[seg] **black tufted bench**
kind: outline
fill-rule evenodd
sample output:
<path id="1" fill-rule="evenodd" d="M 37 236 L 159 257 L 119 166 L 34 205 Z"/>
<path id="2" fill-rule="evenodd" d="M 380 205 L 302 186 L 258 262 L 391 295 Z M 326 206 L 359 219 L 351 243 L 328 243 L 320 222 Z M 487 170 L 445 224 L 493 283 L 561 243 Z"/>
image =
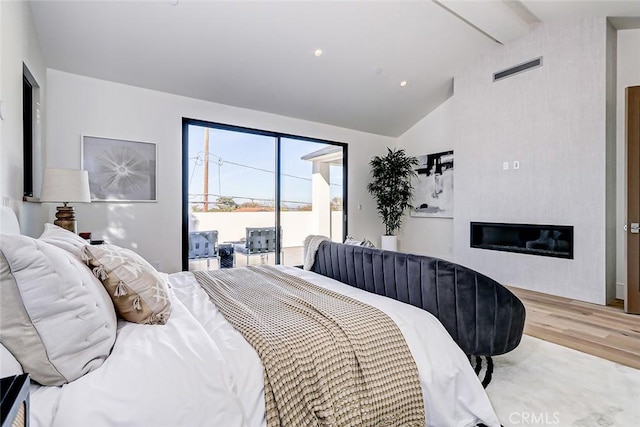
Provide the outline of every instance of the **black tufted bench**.
<path id="1" fill-rule="evenodd" d="M 506 288 L 494 280 L 463 266 L 436 258 L 336 243 L 326 241 L 321 243 L 316 254 L 312 271 L 353 286 L 425 309 L 438 318 L 456 342 L 467 355 L 482 356 L 492 356 L 509 352 L 518 346 L 523 332 L 525 317 L 525 308 L 521 301 Z"/>

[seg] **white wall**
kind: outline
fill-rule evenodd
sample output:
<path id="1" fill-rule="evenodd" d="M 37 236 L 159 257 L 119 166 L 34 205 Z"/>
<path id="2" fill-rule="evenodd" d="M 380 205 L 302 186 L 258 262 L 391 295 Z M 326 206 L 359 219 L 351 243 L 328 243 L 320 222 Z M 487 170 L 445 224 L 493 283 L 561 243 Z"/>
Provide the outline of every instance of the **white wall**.
<path id="1" fill-rule="evenodd" d="M 610 168 L 613 161 L 607 154 L 606 97 L 607 23 L 605 19 L 592 19 L 570 23 L 537 25 L 528 36 L 505 46 L 498 46 L 491 52 L 481 57 L 456 77 L 453 98 L 398 139 L 398 146 L 407 148 L 411 154 L 423 154 L 451 148 L 455 149 L 455 218 L 452 223 L 438 219 L 408 218 L 404 232 L 403 250 L 441 256 L 453 245 L 453 259 L 507 284 L 602 304 L 606 302 L 607 267 L 606 262 L 606 197 L 607 161 Z M 472 221 L 573 225 L 575 234 L 574 260 L 570 260 L 474 249 L 469 246 L 469 225 Z M 493 83 L 492 73 L 543 55 L 543 67 Z M 503 161 L 520 161 L 520 170 L 503 171 Z M 454 142 L 443 143 L 445 137 Z"/>
<path id="2" fill-rule="evenodd" d="M 367 164 L 371 157 L 384 153 L 385 147 L 395 145 L 394 139 L 347 129 L 208 102 L 86 77 L 49 69 L 47 73 L 48 94 L 47 163 L 49 167 L 80 168 L 81 134 L 154 142 L 158 143 L 158 202 L 133 204 L 97 203 L 76 206 L 79 230 L 92 232 L 103 236 L 112 243 L 134 249 L 151 262 L 159 262 L 162 270 L 170 272 L 181 270 L 181 178 L 181 164 L 182 148 L 181 121 L 184 117 L 348 143 L 349 168 L 348 172 L 349 226 L 348 232 L 354 236 L 382 234 L 383 228 L 376 214 L 374 201 L 365 190 L 370 175 Z M 55 210 L 52 205 L 49 210 L 51 219 Z"/>
<path id="3" fill-rule="evenodd" d="M 456 174 L 454 247 L 457 260 L 506 284 L 601 304 L 606 303 L 606 103 L 606 19 L 594 19 L 568 23 L 539 25 L 526 38 L 505 46 L 484 57 L 456 79 Z M 469 246 L 469 225 L 471 221 L 574 225 L 574 260 L 474 249 Z M 544 56 L 543 67 L 494 83 L 490 80 L 492 73 L 538 56 Z M 502 171 L 502 161 L 520 161 L 520 170 Z"/>
<path id="4" fill-rule="evenodd" d="M 625 109 L 625 88 L 640 85 L 640 29 L 618 30 L 618 42 L 617 93 L 617 174 L 616 178 L 617 196 L 616 234 L 617 258 L 616 266 L 617 297 L 623 299 L 626 293 L 625 287 L 627 281 L 626 258 L 626 233 L 623 228 L 626 222 L 627 211 L 626 198 L 627 185 L 626 178 L 626 131 L 625 124 L 626 118 Z"/>
<path id="5" fill-rule="evenodd" d="M 434 218 L 412 217 L 408 214 L 404 217 L 404 221 L 399 236 L 399 250 L 409 252 L 437 257 L 451 260 L 453 256 L 453 218 Z M 451 98 L 424 118 L 409 130 L 399 137 L 397 143 L 399 148 L 404 148 L 408 155 L 417 156 L 436 152 L 452 150 L 453 146 L 454 118 L 453 103 Z"/>
<path id="6" fill-rule="evenodd" d="M 23 233 L 34 236 L 41 232 L 41 227 L 34 226 L 43 219 L 43 210 L 39 204 L 22 202 L 23 190 L 23 146 L 22 88 L 23 62 L 28 67 L 40 86 L 40 95 L 41 105 L 45 101 L 46 85 L 46 70 L 28 2 L 14 2 L 0 1 L 0 99 L 3 104 L 4 120 L 0 120 L 0 192 L 1 202 L 8 201 L 8 205 L 17 213 Z M 41 134 L 36 132 L 34 141 L 36 153 L 34 161 L 35 169 L 34 184 L 39 192 L 43 159 Z M 44 129 L 46 115 L 44 109 L 40 107 L 40 118 L 39 129 Z"/>

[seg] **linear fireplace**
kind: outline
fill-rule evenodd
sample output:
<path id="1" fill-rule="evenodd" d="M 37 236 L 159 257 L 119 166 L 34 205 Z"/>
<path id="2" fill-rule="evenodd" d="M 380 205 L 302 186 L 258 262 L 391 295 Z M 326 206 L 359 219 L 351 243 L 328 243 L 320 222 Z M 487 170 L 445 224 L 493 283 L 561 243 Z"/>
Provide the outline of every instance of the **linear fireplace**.
<path id="1" fill-rule="evenodd" d="M 471 222 L 471 247 L 476 248 L 512 252 L 544 256 L 566 258 L 573 259 L 573 226 L 495 223 Z"/>

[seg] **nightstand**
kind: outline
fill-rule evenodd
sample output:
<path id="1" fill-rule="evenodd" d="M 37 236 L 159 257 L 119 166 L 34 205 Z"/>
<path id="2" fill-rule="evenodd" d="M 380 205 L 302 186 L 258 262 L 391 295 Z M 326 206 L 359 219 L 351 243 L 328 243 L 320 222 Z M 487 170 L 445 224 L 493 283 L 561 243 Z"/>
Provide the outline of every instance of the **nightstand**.
<path id="1" fill-rule="evenodd" d="M 0 427 L 29 427 L 29 387 L 30 383 L 28 374 L 13 376 L 0 379 Z"/>

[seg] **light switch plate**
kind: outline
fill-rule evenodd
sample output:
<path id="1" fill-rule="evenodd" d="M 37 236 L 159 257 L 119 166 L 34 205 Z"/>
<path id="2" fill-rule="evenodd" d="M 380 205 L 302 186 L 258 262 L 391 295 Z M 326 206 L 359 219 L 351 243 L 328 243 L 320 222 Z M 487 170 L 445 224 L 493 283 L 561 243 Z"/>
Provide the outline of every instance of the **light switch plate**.
<path id="1" fill-rule="evenodd" d="M 503 170 L 509 170 L 509 163 L 510 162 L 507 161 L 503 162 Z"/>
<path id="2" fill-rule="evenodd" d="M 520 162 L 518 161 L 514 161 L 513 163 L 513 167 L 514 171 L 515 169 L 519 169 L 520 167 Z"/>

